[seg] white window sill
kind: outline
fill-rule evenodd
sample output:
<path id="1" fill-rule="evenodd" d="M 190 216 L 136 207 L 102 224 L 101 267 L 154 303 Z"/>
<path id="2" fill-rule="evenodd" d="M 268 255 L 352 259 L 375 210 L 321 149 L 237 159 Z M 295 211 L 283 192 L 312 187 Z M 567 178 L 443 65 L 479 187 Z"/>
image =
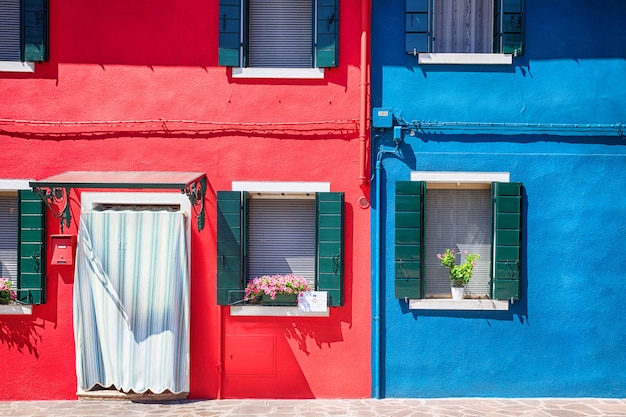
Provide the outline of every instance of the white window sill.
<path id="1" fill-rule="evenodd" d="M 471 53 L 419 53 L 418 60 L 419 64 L 456 64 L 474 65 L 478 64 L 495 65 L 512 65 L 512 54 L 493 54 Z"/>
<path id="2" fill-rule="evenodd" d="M 250 305 L 245 306 L 230 306 L 230 316 L 251 316 L 274 317 L 278 317 L 282 316 L 287 317 L 330 317 L 329 309 L 327 306 L 325 311 L 320 312 L 302 311 L 296 306 L 272 306 Z"/>
<path id="3" fill-rule="evenodd" d="M 0 305 L 0 315 L 32 315 L 33 305 L 11 304 L 9 305 Z"/>
<path id="4" fill-rule="evenodd" d="M 232 78 L 245 79 L 249 78 L 252 79 L 324 79 L 324 68 L 240 68 L 232 67 Z"/>
<path id="5" fill-rule="evenodd" d="M 4 61 L 0 61 L 0 72 L 26 72 L 35 73 L 35 62 L 26 62 Z"/>
<path id="6" fill-rule="evenodd" d="M 466 299 L 462 300 L 442 299 L 409 299 L 409 309 L 418 310 L 473 310 L 484 311 L 507 310 L 509 309 L 509 301 L 481 299 Z"/>

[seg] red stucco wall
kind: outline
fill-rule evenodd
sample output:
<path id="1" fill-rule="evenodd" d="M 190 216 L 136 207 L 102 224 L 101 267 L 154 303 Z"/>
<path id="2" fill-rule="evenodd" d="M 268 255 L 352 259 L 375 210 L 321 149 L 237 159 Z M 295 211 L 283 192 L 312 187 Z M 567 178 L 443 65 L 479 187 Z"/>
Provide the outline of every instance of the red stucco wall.
<path id="1" fill-rule="evenodd" d="M 341 1 L 340 67 L 327 71 L 324 80 L 232 80 L 229 69 L 217 67 L 218 2 L 162 0 L 157 7 L 149 0 L 94 2 L 70 0 L 50 3 L 50 62 L 38 64 L 34 74 L 0 73 L 0 179 L 40 179 L 69 170 L 94 170 L 199 171 L 207 174 L 206 227 L 202 232 L 192 231 L 191 398 L 242 397 L 295 398 L 369 397 L 370 393 L 369 214 L 356 203 L 368 191 L 358 185 L 359 161 L 358 119 L 359 113 L 359 64 L 360 8 L 358 0 Z M 345 191 L 345 307 L 333 308 L 329 318 L 290 318 L 229 317 L 229 308 L 216 306 L 215 281 L 216 191 L 231 189 L 231 181 L 330 181 L 332 191 Z M 72 312 L 73 270 L 62 266 L 47 269 L 47 304 L 34 307 L 33 316 L 0 316 L 0 354 L 4 376 L 0 380 L 0 399 L 75 399 L 76 383 Z M 274 376 L 233 376 L 222 362 L 225 348 L 238 351 L 255 341 L 274 340 Z M 80 190 L 71 191 L 73 222 L 67 233 L 76 233 L 80 209 Z M 60 233 L 58 221 L 48 212 L 48 233 Z M 35 121 L 61 122 L 41 125 Z M 269 356 L 261 347 L 260 356 Z"/>

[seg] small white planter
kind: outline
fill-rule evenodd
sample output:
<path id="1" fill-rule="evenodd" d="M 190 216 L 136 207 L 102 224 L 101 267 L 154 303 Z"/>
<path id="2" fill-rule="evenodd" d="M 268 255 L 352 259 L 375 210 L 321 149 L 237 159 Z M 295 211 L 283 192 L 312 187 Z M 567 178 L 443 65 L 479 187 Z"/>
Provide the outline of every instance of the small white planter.
<path id="1" fill-rule="evenodd" d="M 453 301 L 454 300 L 461 300 L 465 297 L 464 296 L 465 287 L 451 287 L 451 292 Z"/>

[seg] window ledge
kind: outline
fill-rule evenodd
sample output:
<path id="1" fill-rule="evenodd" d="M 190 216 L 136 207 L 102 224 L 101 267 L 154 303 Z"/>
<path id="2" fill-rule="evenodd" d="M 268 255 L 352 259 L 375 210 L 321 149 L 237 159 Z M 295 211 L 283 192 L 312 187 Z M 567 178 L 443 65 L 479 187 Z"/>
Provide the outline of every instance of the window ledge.
<path id="1" fill-rule="evenodd" d="M 428 310 L 481 310 L 486 311 L 505 310 L 509 310 L 509 301 L 481 299 L 466 299 L 462 300 L 442 299 L 409 299 L 409 309 Z"/>
<path id="2" fill-rule="evenodd" d="M 232 67 L 232 77 L 243 79 L 249 78 L 266 79 L 324 79 L 324 68 L 240 68 Z"/>
<path id="3" fill-rule="evenodd" d="M 32 315 L 33 305 L 11 304 L 8 305 L 0 305 L 0 315 Z"/>
<path id="4" fill-rule="evenodd" d="M 4 61 L 0 61 L 0 72 L 26 72 L 35 73 L 35 63 L 33 62 Z"/>
<path id="5" fill-rule="evenodd" d="M 296 306 L 271 306 L 250 305 L 246 306 L 230 306 L 230 316 L 253 316 L 276 317 L 284 316 L 287 317 L 330 317 L 329 309 L 327 306 L 325 311 L 318 312 L 308 311 L 302 311 Z"/>
<path id="6" fill-rule="evenodd" d="M 420 53 L 418 59 L 418 64 L 464 64 L 471 65 L 476 64 L 499 65 L 512 65 L 512 54 L 492 54 L 470 53 Z"/>

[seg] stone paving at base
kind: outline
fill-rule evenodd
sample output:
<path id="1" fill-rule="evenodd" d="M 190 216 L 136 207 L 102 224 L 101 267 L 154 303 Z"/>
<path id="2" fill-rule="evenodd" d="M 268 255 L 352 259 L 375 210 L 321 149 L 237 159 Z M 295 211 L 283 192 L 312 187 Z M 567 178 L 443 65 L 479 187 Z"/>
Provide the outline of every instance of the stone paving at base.
<path id="1" fill-rule="evenodd" d="M 311 400 L 214 400 L 166 402 L 155 403 L 151 402 L 99 400 L 64 401 L 0 401 L 0 416 L 27 417 L 82 417 L 105 416 L 137 417 L 141 416 L 168 417 L 208 417 L 215 416 L 238 417 L 263 417 L 267 416 L 288 417 L 495 417 L 626 417 L 626 399 L 607 399 L 601 398 L 579 399 L 556 399 L 552 398 L 538 399 L 455 399 L 401 399 Z"/>

